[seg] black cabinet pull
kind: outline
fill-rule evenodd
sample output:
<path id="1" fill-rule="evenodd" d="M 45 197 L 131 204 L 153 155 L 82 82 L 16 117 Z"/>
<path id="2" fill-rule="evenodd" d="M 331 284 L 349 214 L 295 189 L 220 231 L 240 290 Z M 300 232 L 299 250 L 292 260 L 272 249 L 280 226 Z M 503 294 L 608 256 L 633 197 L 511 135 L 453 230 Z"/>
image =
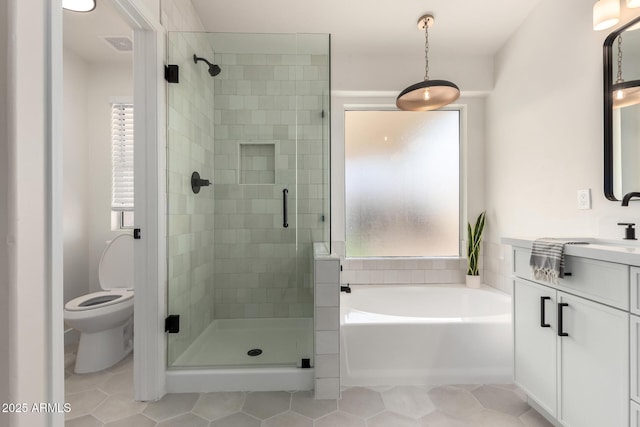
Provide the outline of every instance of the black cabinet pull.
<path id="1" fill-rule="evenodd" d="M 567 303 L 558 303 L 558 315 L 557 313 L 558 319 L 558 336 L 569 336 L 569 334 L 563 331 L 563 309 L 564 307 L 568 307 L 570 305 Z"/>
<path id="2" fill-rule="evenodd" d="M 289 224 L 288 223 L 288 189 L 283 189 L 283 226 L 284 228 L 288 228 Z"/>
<path id="3" fill-rule="evenodd" d="M 545 301 L 552 299 L 548 296 L 544 296 L 540 297 L 540 327 L 551 327 L 551 325 L 546 323 L 545 322 Z"/>
<path id="4" fill-rule="evenodd" d="M 570 276 L 572 276 L 572 273 L 570 272 L 565 272 L 564 275 L 565 277 Z"/>

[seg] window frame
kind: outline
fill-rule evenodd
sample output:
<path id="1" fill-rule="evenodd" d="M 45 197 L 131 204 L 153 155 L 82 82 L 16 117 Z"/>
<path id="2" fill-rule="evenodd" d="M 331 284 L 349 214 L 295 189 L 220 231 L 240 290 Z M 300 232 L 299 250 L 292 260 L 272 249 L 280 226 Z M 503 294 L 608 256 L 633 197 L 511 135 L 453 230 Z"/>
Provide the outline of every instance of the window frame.
<path id="1" fill-rule="evenodd" d="M 113 160 L 114 156 L 114 147 L 116 143 L 114 140 L 113 123 L 114 117 L 114 107 L 118 105 L 124 105 L 132 107 L 132 113 L 135 114 L 134 109 L 133 97 L 111 97 L 108 101 L 110 108 L 110 148 L 112 168 L 111 179 L 111 202 L 110 202 L 112 230 L 117 230 L 134 229 L 134 222 L 133 215 L 135 208 L 135 203 L 130 207 L 126 207 L 118 210 L 114 205 L 114 185 L 115 181 Z M 134 136 L 134 128 L 132 125 L 130 131 L 132 139 Z M 131 217 L 129 220 L 124 217 L 131 213 Z M 131 144 L 133 150 L 135 146 L 135 139 Z M 136 181 L 132 181 L 131 189 L 133 189 Z M 135 163 L 134 168 L 133 172 L 135 172 Z"/>

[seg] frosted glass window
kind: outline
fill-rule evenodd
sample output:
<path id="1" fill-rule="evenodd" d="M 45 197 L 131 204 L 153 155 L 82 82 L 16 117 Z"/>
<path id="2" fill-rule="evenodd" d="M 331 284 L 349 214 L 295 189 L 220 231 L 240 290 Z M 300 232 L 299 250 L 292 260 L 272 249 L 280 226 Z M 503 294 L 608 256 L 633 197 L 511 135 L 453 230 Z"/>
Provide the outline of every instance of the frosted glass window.
<path id="1" fill-rule="evenodd" d="M 346 216 L 346 256 L 351 257 L 426 257 L 459 256 L 459 182 L 460 112 L 456 110 L 419 112 L 397 111 L 346 111 L 345 116 L 345 188 Z"/>

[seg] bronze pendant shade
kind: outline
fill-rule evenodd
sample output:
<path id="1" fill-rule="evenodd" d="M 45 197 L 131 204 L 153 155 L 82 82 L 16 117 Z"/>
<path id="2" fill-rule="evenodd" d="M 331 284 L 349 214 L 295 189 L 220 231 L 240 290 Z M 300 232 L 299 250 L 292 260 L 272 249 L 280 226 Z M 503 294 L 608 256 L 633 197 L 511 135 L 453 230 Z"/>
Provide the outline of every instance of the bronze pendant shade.
<path id="1" fill-rule="evenodd" d="M 428 50 L 429 46 L 428 37 L 428 28 L 433 24 L 434 20 L 433 15 L 424 15 L 418 21 L 418 27 L 425 30 L 425 77 L 423 81 L 413 84 L 402 91 L 398 96 L 396 100 L 396 105 L 400 110 L 415 111 L 425 111 L 437 109 L 447 105 L 456 100 L 460 96 L 460 91 L 457 85 L 447 80 L 430 80 L 428 76 L 429 67 L 428 56 Z"/>

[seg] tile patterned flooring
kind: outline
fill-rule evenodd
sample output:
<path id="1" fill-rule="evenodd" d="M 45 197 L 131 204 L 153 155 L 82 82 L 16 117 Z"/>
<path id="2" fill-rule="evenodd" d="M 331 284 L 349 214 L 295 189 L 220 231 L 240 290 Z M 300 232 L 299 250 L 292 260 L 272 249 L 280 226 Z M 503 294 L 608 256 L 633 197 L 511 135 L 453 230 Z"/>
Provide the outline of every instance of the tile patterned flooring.
<path id="1" fill-rule="evenodd" d="M 312 392 L 249 392 L 168 394 L 156 402 L 137 402 L 133 400 L 133 365 L 131 356 L 109 369 L 93 374 L 76 375 L 72 373 L 74 356 L 71 352 L 67 356 L 66 400 L 72 409 L 65 422 L 67 427 L 305 427 L 513 427 L 550 427 L 549 423 L 525 402 L 523 393 L 512 385 L 465 385 L 428 387 L 412 386 L 378 387 L 373 388 L 355 387 L 344 390 L 340 400 L 314 400 Z"/>

